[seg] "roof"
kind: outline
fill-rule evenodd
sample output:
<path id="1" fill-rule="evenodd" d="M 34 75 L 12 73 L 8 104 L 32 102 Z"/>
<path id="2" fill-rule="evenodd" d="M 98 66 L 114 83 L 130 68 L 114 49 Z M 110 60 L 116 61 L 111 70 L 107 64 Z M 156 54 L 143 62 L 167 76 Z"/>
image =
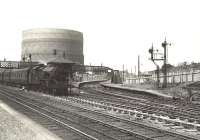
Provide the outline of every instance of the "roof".
<path id="1" fill-rule="evenodd" d="M 53 59 L 50 61 L 46 63 L 48 64 L 74 64 L 76 63 L 72 61 L 67 59 L 61 58 L 57 58 Z"/>
<path id="2" fill-rule="evenodd" d="M 65 29 L 49 28 L 36 28 L 34 29 L 24 30 L 22 34 L 23 41 L 27 40 L 38 39 L 59 39 L 57 38 L 63 39 L 78 40 L 82 41 L 83 39 L 83 35 L 82 33 L 78 31 Z"/>

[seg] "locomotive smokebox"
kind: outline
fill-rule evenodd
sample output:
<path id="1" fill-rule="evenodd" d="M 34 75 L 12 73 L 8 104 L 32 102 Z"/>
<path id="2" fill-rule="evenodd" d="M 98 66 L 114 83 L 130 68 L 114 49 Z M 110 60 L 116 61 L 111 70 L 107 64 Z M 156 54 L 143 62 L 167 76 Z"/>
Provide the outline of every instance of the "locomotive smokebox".
<path id="1" fill-rule="evenodd" d="M 54 59 L 59 58 L 66 59 L 74 62 L 75 63 L 84 64 L 83 45 L 83 35 L 81 32 L 70 30 L 64 29 L 44 28 L 38 28 L 36 29 L 32 29 L 23 31 L 22 36 L 22 52 L 21 56 L 22 60 L 28 60 L 35 61 L 43 63 L 46 63 Z"/>

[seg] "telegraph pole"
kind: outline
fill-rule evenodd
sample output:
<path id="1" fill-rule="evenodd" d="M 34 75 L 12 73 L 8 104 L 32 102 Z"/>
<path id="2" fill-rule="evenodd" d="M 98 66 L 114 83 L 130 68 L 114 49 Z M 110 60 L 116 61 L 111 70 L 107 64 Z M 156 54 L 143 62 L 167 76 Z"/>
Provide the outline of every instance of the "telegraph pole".
<path id="1" fill-rule="evenodd" d="M 138 77 L 140 77 L 140 56 L 138 54 Z"/>
<path id="2" fill-rule="evenodd" d="M 132 72 L 132 67 L 131 70 L 131 74 L 130 78 L 132 78 L 133 73 Z"/>
<path id="3" fill-rule="evenodd" d="M 134 66 L 135 70 L 135 77 L 137 75 L 136 70 L 136 65 Z"/>
<path id="4" fill-rule="evenodd" d="M 140 56 L 138 54 L 138 81 L 140 85 Z"/>
<path id="5" fill-rule="evenodd" d="M 123 63 L 123 67 L 122 76 L 122 84 L 124 81 L 124 65 Z"/>

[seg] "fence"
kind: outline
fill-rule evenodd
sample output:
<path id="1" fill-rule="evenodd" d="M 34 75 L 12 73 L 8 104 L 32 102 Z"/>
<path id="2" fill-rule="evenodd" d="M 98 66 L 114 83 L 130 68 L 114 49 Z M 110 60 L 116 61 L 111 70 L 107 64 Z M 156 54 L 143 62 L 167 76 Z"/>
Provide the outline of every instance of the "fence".
<path id="1" fill-rule="evenodd" d="M 92 81 L 103 80 L 108 79 L 108 75 L 105 73 L 101 73 L 103 74 L 79 74 L 72 76 L 74 77 L 74 81 L 79 82 L 88 81 Z"/>
<path id="2" fill-rule="evenodd" d="M 30 62 L 16 61 L 0 61 L 0 68 L 23 68 L 31 66 L 29 65 L 35 65 L 39 63 L 37 62 Z"/>
<path id="3" fill-rule="evenodd" d="M 200 71 L 195 71 L 197 72 L 187 72 L 175 74 L 168 73 L 167 78 L 167 83 L 170 84 L 175 84 L 191 82 L 200 81 Z M 130 78 L 126 78 L 124 82 L 126 84 L 134 84 L 151 83 L 156 83 L 157 79 L 158 78 L 154 75 L 145 77 Z M 164 77 L 163 75 L 160 75 L 160 83 L 163 83 Z"/>

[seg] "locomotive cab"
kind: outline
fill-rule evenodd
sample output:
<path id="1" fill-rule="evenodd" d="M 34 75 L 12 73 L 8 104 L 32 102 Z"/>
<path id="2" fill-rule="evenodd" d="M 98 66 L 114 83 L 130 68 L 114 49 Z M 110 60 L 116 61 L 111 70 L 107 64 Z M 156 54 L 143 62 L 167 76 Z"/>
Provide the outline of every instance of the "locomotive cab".
<path id="1" fill-rule="evenodd" d="M 59 62 L 50 62 L 48 63 L 46 68 L 43 69 L 44 75 L 43 79 L 41 81 L 41 87 L 42 87 L 44 92 L 48 92 L 50 94 L 58 96 L 64 96 L 70 93 L 71 92 L 70 87 L 71 89 L 71 80 L 69 79 L 72 79 L 72 67 L 73 63 L 71 62 L 63 62 L 59 60 Z"/>

